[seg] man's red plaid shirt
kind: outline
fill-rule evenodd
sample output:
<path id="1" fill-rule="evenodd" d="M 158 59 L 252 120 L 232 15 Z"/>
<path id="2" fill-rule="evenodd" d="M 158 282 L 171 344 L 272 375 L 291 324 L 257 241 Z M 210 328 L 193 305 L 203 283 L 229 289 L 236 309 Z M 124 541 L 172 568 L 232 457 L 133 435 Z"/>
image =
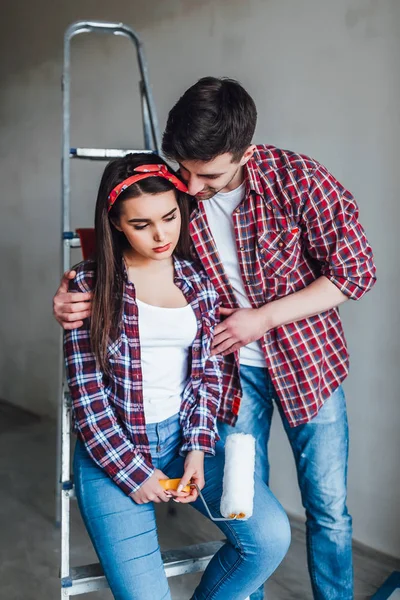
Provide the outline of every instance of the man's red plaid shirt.
<path id="1" fill-rule="evenodd" d="M 321 276 L 325 276 L 351 299 L 360 299 L 375 284 L 375 269 L 372 252 L 358 218 L 358 208 L 351 194 L 321 165 L 311 158 L 269 146 L 258 146 L 256 152 L 245 168 L 246 195 L 233 214 L 233 220 L 240 270 L 251 305 L 256 308 L 304 288 Z M 296 426 L 310 421 L 348 373 L 348 353 L 338 309 L 334 308 L 321 314 L 270 330 L 260 340 L 265 356 L 265 361 L 289 424 Z M 192 213 L 190 228 L 196 251 L 225 307 L 238 307 L 235 296 L 220 259 L 207 222 L 203 202 L 199 202 Z M 237 376 L 232 355 L 225 361 L 224 388 L 224 402 L 219 415 L 222 420 L 235 424 L 240 402 L 237 391 Z"/>

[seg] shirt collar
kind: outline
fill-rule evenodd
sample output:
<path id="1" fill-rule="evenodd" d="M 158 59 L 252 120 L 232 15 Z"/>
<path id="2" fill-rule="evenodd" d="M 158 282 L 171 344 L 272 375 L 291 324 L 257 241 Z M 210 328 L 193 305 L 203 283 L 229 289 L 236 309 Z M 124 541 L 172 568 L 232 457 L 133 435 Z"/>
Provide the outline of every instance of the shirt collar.
<path id="1" fill-rule="evenodd" d="M 265 192 L 261 180 L 262 174 L 259 169 L 256 161 L 254 156 L 244 165 L 244 173 L 246 185 L 246 196 L 252 191 L 256 192 L 259 195 L 263 195 Z"/>
<path id="2" fill-rule="evenodd" d="M 193 285 L 191 280 L 193 275 L 189 266 L 188 261 L 182 260 L 173 255 L 174 267 L 174 277 L 175 281 L 179 280 L 184 282 L 193 290 Z"/>

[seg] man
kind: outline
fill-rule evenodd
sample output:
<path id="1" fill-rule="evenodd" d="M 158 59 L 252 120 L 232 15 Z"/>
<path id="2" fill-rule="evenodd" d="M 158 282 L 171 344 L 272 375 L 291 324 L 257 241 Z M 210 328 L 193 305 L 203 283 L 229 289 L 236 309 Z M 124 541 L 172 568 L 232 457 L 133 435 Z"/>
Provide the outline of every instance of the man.
<path id="1" fill-rule="evenodd" d="M 341 385 L 348 372 L 348 352 L 337 307 L 349 298 L 358 299 L 374 285 L 375 275 L 372 252 L 358 219 L 358 209 L 351 194 L 321 165 L 308 157 L 269 146 L 252 145 L 257 115 L 255 103 L 237 81 L 206 77 L 187 90 L 170 112 L 163 140 L 163 154 L 179 163 L 181 174 L 196 202 L 191 218 L 190 230 L 195 250 L 221 298 L 223 320 L 215 330 L 213 352 L 226 355 L 225 375 L 226 401 L 220 412 L 220 433 L 223 438 L 233 430 L 251 433 L 256 437 L 257 469 L 267 483 L 269 478 L 268 441 L 274 403 L 278 409 L 295 458 L 302 501 L 306 511 L 308 563 L 314 597 L 318 600 L 349 600 L 353 598 L 353 582 L 351 545 L 352 525 L 346 505 L 348 433 L 345 399 Z M 67 295 L 68 278 L 66 274 L 54 299 L 54 310 L 57 320 L 66 328 L 79 326 L 90 313 L 87 295 Z M 243 399 L 233 398 L 230 392 L 235 358 L 239 363 Z M 257 600 L 264 596 L 261 589 L 250 597 Z"/>

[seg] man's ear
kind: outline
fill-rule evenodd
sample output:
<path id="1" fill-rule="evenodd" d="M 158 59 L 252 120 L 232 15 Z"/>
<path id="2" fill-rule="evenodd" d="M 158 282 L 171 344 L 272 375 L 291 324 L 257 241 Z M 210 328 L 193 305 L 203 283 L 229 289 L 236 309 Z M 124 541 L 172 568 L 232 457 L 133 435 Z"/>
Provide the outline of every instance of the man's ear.
<path id="1" fill-rule="evenodd" d="M 254 144 L 253 144 L 249 146 L 244 153 L 240 162 L 240 165 L 243 166 L 251 159 L 256 149 L 256 145 Z"/>

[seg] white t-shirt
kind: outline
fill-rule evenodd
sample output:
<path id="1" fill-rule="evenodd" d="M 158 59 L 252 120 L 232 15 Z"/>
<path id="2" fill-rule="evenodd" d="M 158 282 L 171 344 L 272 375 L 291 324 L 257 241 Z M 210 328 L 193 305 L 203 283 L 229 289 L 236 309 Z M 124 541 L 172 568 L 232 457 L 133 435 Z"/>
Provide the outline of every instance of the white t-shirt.
<path id="1" fill-rule="evenodd" d="M 242 201 L 245 195 L 245 183 L 243 182 L 238 188 L 226 193 L 219 192 L 211 198 L 203 202 L 209 226 L 213 237 L 222 263 L 227 276 L 231 284 L 240 307 L 247 308 L 251 307 L 251 304 L 246 293 L 240 271 L 232 215 L 233 212 Z M 265 358 L 259 341 L 255 341 L 240 349 L 240 364 L 266 368 Z"/>
<path id="2" fill-rule="evenodd" d="M 182 394 L 189 378 L 189 350 L 193 343 L 197 330 L 197 322 L 196 317 L 190 305 L 180 308 L 165 308 L 154 306 L 144 303 L 137 299 L 139 319 L 139 332 L 143 386 L 144 411 L 146 423 L 158 423 L 180 412 Z"/>

